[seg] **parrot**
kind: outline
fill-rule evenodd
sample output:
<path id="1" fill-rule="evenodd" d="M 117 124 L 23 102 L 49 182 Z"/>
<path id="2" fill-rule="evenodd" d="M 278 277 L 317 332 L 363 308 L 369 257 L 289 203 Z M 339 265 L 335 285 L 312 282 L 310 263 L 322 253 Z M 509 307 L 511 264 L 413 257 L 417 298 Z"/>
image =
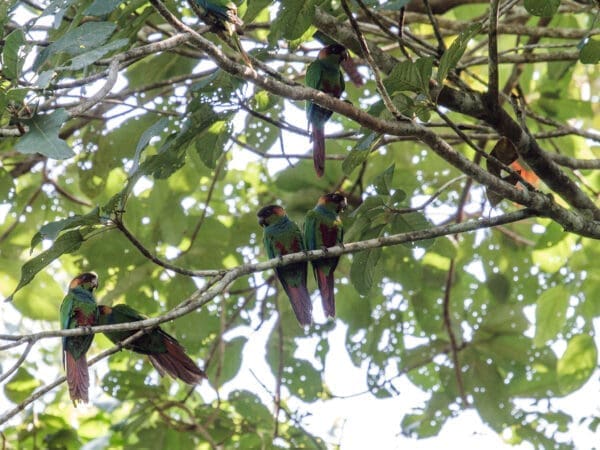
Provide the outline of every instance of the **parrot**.
<path id="1" fill-rule="evenodd" d="M 358 87 L 362 86 L 365 82 L 361 74 L 358 70 L 356 62 L 349 53 L 348 58 L 341 62 L 341 66 L 348 76 L 354 85 Z M 314 38 L 324 45 L 328 45 L 337 43 L 335 41 L 325 34 L 318 30 L 313 34 Z"/>
<path id="2" fill-rule="evenodd" d="M 60 320 L 62 329 L 70 329 L 96 325 L 98 321 L 98 308 L 92 291 L 98 287 L 98 276 L 90 271 L 79 275 L 70 282 L 69 289 L 60 307 Z M 70 397 L 76 407 L 78 402 L 88 403 L 89 375 L 86 354 L 91 345 L 94 335 L 90 334 L 62 338 L 63 352 L 63 364 L 66 370 L 66 376 Z"/>
<path id="3" fill-rule="evenodd" d="M 162 377 L 167 373 L 173 377 L 191 385 L 199 383 L 206 375 L 185 352 L 183 348 L 176 339 L 157 326 L 123 347 L 129 350 L 146 355 Z M 99 325 L 107 325 L 133 322 L 147 319 L 134 309 L 124 304 L 119 304 L 112 307 L 104 305 L 99 305 Z M 112 342 L 116 344 L 134 334 L 137 330 L 103 332 Z"/>
<path id="4" fill-rule="evenodd" d="M 343 194 L 337 192 L 324 195 L 320 197 L 315 208 L 307 213 L 304 225 L 304 238 L 308 250 L 316 250 L 343 244 L 343 224 L 338 214 L 346 208 L 347 202 Z M 325 258 L 312 261 L 313 272 L 318 285 L 325 314 L 329 317 L 335 317 L 334 278 L 334 273 L 339 261 L 339 257 L 335 258 Z"/>
<path id="5" fill-rule="evenodd" d="M 253 67 L 248 55 L 243 48 L 238 35 L 244 34 L 242 29 L 244 22 L 237 16 L 237 6 L 232 0 L 191 0 L 192 4 L 200 7 L 204 13 L 202 18 L 215 28 L 217 32 L 222 32 L 227 36 L 231 37 L 234 43 L 236 48 L 240 53 L 246 64 L 251 68 Z"/>
<path id="6" fill-rule="evenodd" d="M 345 88 L 345 84 L 343 75 L 340 69 L 340 64 L 348 58 L 348 52 L 341 44 L 331 44 L 321 49 L 316 60 L 310 63 L 307 69 L 305 79 L 306 85 L 312 88 L 320 90 L 339 99 Z M 312 128 L 311 137 L 313 144 L 313 160 L 316 173 L 319 178 L 324 174 L 325 161 L 325 150 L 324 127 L 325 124 L 332 114 L 332 111 L 328 110 L 309 101 L 306 106 L 309 132 Z"/>
<path id="7" fill-rule="evenodd" d="M 263 242 L 269 258 L 273 258 L 296 252 L 305 251 L 305 248 L 301 232 L 297 224 L 290 220 L 283 207 L 276 205 L 268 205 L 258 211 L 259 225 L 264 228 Z M 281 267 L 276 267 L 275 272 L 288 296 L 297 319 L 302 326 L 312 324 L 312 305 L 307 286 L 307 262 L 300 262 Z"/>

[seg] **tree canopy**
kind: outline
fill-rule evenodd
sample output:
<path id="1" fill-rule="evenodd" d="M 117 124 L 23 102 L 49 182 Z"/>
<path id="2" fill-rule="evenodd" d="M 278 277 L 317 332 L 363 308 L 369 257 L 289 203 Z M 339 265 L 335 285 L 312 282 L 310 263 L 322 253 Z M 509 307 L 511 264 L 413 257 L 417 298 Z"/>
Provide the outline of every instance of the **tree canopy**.
<path id="1" fill-rule="evenodd" d="M 237 4 L 244 26 L 240 40 L 252 63 L 244 60 L 231 36 L 219 29 L 193 0 L 5 0 L 0 6 L 2 33 L 0 103 L 0 292 L 6 298 L 0 319 L 1 438 L 4 448 L 78 448 L 89 442 L 97 448 L 229 448 L 334 448 L 341 436 L 321 436 L 306 428 L 306 405 L 338 399 L 341 394 L 323 378 L 332 354 L 330 335 L 344 329 L 346 355 L 363 373 L 368 397 L 397 398 L 404 382 L 420 389 L 428 398 L 397 417 L 397 431 L 414 438 L 435 437 L 449 420 L 471 409 L 510 445 L 526 442 L 539 449 L 575 447 L 571 427 L 579 423 L 595 432 L 600 422 L 597 410 L 578 418 L 555 402 L 598 380 L 597 319 L 600 314 L 600 274 L 593 263 L 600 257 L 600 98 L 600 5 L 597 0 L 452 1 L 424 0 L 246 0 Z M 83 271 L 96 271 L 101 282 L 96 298 L 104 305 L 126 303 L 150 317 L 132 328 L 162 325 L 209 374 L 199 389 L 157 375 L 153 366 L 97 334 L 89 354 L 93 383 L 90 408 L 72 409 L 61 368 L 58 310 L 69 280 Z M 299 225 L 322 194 L 337 191 L 345 194 L 349 206 L 343 214 L 345 245 L 267 260 L 255 212 L 269 204 L 281 204 Z M 315 307 L 313 326 L 300 328 L 272 268 L 324 256 L 342 256 L 336 272 L 337 318 L 325 321 L 312 273 L 308 283 Z M 335 42 L 348 48 L 355 65 L 345 65 L 346 91 L 340 99 L 304 86 L 305 70 L 323 46 Z M 314 172 L 304 109 L 307 99 L 334 112 L 326 127 L 326 169 L 321 179 Z M 248 352 L 256 331 L 267 334 L 262 353 Z M 251 381 L 254 366 L 266 365 L 272 378 Z"/>

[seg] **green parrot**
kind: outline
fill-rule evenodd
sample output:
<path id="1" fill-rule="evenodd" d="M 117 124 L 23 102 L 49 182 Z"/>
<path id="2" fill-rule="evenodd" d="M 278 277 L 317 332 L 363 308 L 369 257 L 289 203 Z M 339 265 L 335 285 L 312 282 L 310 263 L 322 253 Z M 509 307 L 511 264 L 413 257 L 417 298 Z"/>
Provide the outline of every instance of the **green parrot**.
<path id="1" fill-rule="evenodd" d="M 202 17 L 208 24 L 213 26 L 216 32 L 221 32 L 232 39 L 235 46 L 248 66 L 252 68 L 252 64 L 247 54 L 243 48 L 238 35 L 244 34 L 242 29 L 244 22 L 237 16 L 237 6 L 232 0 L 191 0 L 192 4 L 200 7 L 203 13 Z"/>
<path id="2" fill-rule="evenodd" d="M 198 384 L 206 375 L 185 352 L 183 348 L 176 339 L 164 331 L 160 327 L 156 327 L 123 347 L 129 350 L 147 355 L 149 360 L 162 377 L 167 373 L 174 378 L 179 379 L 188 384 Z M 147 319 L 134 309 L 124 304 L 119 304 L 111 307 L 104 305 L 99 305 L 99 325 L 105 325 L 118 324 L 138 321 Z M 138 330 L 124 330 L 104 333 L 112 342 L 116 344 L 134 334 Z"/>
<path id="3" fill-rule="evenodd" d="M 93 326 L 98 323 L 98 308 L 92 291 L 98 287 L 98 279 L 95 273 L 83 273 L 72 280 L 69 286 L 69 290 L 60 307 L 60 320 L 62 329 L 71 329 L 79 327 Z M 86 353 L 91 345 L 94 334 L 77 336 L 63 337 L 62 341 L 63 347 L 63 364 L 66 370 L 66 376 L 70 397 L 76 407 L 79 401 L 88 403 L 89 376 Z"/>
<path id="4" fill-rule="evenodd" d="M 269 258 L 273 258 L 305 250 L 301 232 L 297 224 L 290 220 L 281 206 L 275 205 L 270 205 L 260 209 L 257 214 L 259 223 L 264 229 L 263 242 Z M 312 305 L 309 293 L 307 289 L 307 262 L 299 262 L 275 269 L 277 275 L 290 300 L 293 309 L 299 323 L 304 326 L 312 324 Z"/>
<path id="5" fill-rule="evenodd" d="M 325 47 L 320 51 L 316 60 L 310 63 L 307 69 L 305 79 L 306 85 L 312 88 L 320 90 L 339 99 L 345 88 L 345 84 L 343 75 L 340 69 L 340 64 L 348 58 L 348 53 L 343 45 L 333 44 Z M 313 144 L 313 160 L 316 173 L 319 178 L 323 175 L 325 166 L 325 149 L 324 126 L 326 122 L 332 114 L 331 111 L 308 101 L 306 106 L 306 110 L 309 127 L 309 132 L 312 127 L 311 137 Z"/>
<path id="6" fill-rule="evenodd" d="M 346 199 L 340 192 L 326 194 L 320 197 L 315 208 L 307 213 L 304 225 L 304 238 L 308 250 L 322 249 L 343 243 L 343 224 L 338 214 L 348 205 Z M 335 317 L 334 278 L 334 273 L 339 261 L 339 257 L 335 258 L 325 258 L 312 261 L 313 271 L 321 295 L 322 303 L 326 316 Z"/>

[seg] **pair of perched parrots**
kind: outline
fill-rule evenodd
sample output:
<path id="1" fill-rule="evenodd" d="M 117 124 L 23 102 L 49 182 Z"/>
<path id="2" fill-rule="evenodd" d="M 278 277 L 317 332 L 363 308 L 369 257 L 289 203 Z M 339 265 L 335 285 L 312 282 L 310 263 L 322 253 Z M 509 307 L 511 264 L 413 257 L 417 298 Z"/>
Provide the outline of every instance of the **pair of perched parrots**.
<path id="1" fill-rule="evenodd" d="M 98 286 L 98 278 L 96 274 L 89 272 L 78 276 L 71 281 L 68 292 L 60 306 L 60 321 L 63 329 L 125 323 L 138 321 L 146 319 L 139 312 L 124 304 L 119 304 L 112 307 L 97 304 L 93 292 Z M 123 347 L 146 356 L 161 375 L 168 374 L 189 384 L 195 384 L 206 378 L 205 374 L 186 353 L 176 339 L 164 331 L 157 326 Z M 63 337 L 63 360 L 70 397 L 75 405 L 79 402 L 88 402 L 89 377 L 86 354 L 93 340 L 93 334 Z M 114 343 L 118 343 L 137 332 L 137 330 L 126 330 L 103 333 Z"/>
<path id="2" fill-rule="evenodd" d="M 339 99 L 345 88 L 345 82 L 339 66 L 351 60 L 345 47 L 339 44 L 330 44 L 321 49 L 316 60 L 309 64 L 306 73 L 305 81 L 307 86 L 324 92 Z M 236 46 L 248 66 L 252 67 L 248 57 L 241 45 L 238 34 L 242 34 L 243 21 L 237 16 L 237 6 L 230 0 L 190 0 L 192 4 L 201 8 L 204 14 L 203 18 L 215 28 L 217 32 L 223 32 L 234 40 Z M 332 111 L 308 101 L 306 108 L 306 112 L 313 145 L 313 158 L 314 166 L 317 176 L 321 177 L 324 173 L 325 165 L 325 148 L 324 127 L 326 122 L 332 116 Z M 362 82 L 359 74 L 358 79 Z"/>
<path id="3" fill-rule="evenodd" d="M 284 209 L 278 205 L 271 205 L 261 208 L 257 214 L 259 223 L 264 228 L 263 242 L 269 258 L 279 257 L 287 254 L 330 247 L 343 243 L 343 227 L 339 214 L 347 205 L 346 198 L 341 194 L 336 192 L 327 194 L 320 197 L 316 206 L 306 214 L 303 234 L 297 224 L 289 219 Z M 290 300 L 294 312 L 300 324 L 304 326 L 312 324 L 312 305 L 307 286 L 307 261 L 275 268 L 276 274 Z M 334 272 L 339 262 L 338 258 L 324 258 L 312 261 L 314 275 L 318 285 L 325 314 L 331 317 L 335 317 L 334 278 Z"/>

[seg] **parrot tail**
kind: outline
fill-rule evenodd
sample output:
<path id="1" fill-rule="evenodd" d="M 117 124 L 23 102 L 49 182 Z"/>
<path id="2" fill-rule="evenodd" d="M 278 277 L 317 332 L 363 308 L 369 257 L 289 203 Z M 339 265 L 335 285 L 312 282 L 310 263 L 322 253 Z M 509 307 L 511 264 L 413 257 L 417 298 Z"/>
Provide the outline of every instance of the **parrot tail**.
<path id="1" fill-rule="evenodd" d="M 69 390 L 69 395 L 75 407 L 78 402 L 88 403 L 89 378 L 88 367 L 85 355 L 82 355 L 79 359 L 75 359 L 71 353 L 65 351 L 66 378 Z"/>
<path id="2" fill-rule="evenodd" d="M 334 271 L 332 270 L 315 269 L 315 277 L 317 281 L 322 300 L 322 304 L 326 317 L 335 317 L 335 308 L 334 285 Z"/>
<path id="3" fill-rule="evenodd" d="M 184 382 L 191 385 L 199 383 L 206 375 L 185 352 L 183 347 L 174 339 L 164 336 L 164 343 L 167 350 L 165 353 L 157 353 L 148 355 L 149 360 L 159 373 L 163 376 L 167 374 L 176 379 L 179 379 Z"/>
<path id="4" fill-rule="evenodd" d="M 302 326 L 311 325 L 312 321 L 312 304 L 309 293 L 306 286 L 300 285 L 302 286 L 295 287 L 287 286 L 286 291 L 290 300 L 292 307 L 298 321 Z"/>
<path id="5" fill-rule="evenodd" d="M 313 126 L 312 130 L 313 152 L 313 158 L 314 166 L 316 173 L 318 177 L 322 177 L 324 173 L 325 165 L 325 145 L 324 128 L 316 126 Z"/>

